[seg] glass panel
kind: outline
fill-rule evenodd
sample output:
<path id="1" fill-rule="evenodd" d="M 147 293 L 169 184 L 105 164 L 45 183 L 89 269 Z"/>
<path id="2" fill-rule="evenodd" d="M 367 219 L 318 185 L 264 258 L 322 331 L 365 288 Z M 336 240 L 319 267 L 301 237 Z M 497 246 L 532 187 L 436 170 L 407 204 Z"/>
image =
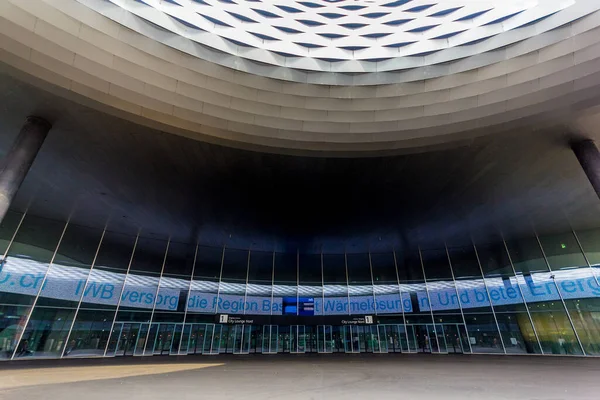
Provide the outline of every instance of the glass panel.
<path id="1" fill-rule="evenodd" d="M 234 354 L 248 354 L 250 351 L 251 329 L 251 325 L 234 325 L 232 328 L 233 338 L 234 336 L 233 345 L 233 350 L 232 348 Z"/>
<path id="2" fill-rule="evenodd" d="M 373 352 L 378 353 L 388 353 L 388 347 L 387 332 L 384 325 L 374 325 L 372 326 L 365 326 L 365 329 L 369 332 L 369 336 L 368 341 L 370 342 L 369 347 L 371 347 Z"/>
<path id="3" fill-rule="evenodd" d="M 123 327 L 123 323 L 117 323 L 113 325 L 110 336 L 108 345 L 106 349 L 106 353 L 104 353 L 108 356 L 115 356 L 116 354 L 117 349 L 120 337 L 120 333 Z"/>
<path id="4" fill-rule="evenodd" d="M 263 354 L 274 354 L 278 352 L 279 344 L 279 331 L 277 325 L 263 325 L 263 343 L 262 350 Z"/>
<path id="5" fill-rule="evenodd" d="M 58 358 L 62 353 L 68 331 L 70 327 L 74 313 L 74 309 L 62 309 L 50 307 L 36 307 L 33 312 L 16 353 L 14 357 L 27 357 L 32 356 L 38 358 Z"/>
<path id="6" fill-rule="evenodd" d="M 74 338 L 67 341 L 67 336 L 73 324 L 73 317 L 80 301 L 86 293 L 90 294 L 92 288 L 88 286 L 88 275 L 100 242 L 102 231 L 69 224 L 63 236 L 53 262 L 48 271 L 44 285 L 37 303 L 36 308 L 44 307 L 48 309 L 57 308 L 64 310 L 68 309 L 74 311 L 69 316 L 69 321 L 68 325 L 59 324 L 63 336 L 58 336 L 57 332 L 53 332 L 56 342 L 60 342 L 63 346 L 55 356 L 60 357 L 64 351 L 70 351 L 76 347 L 76 342 Z M 55 315 L 62 317 L 64 313 L 59 313 Z M 45 312 L 46 316 L 51 314 Z"/>
<path id="7" fill-rule="evenodd" d="M 182 333 L 183 325 L 184 324 L 175 324 L 175 328 L 174 330 L 170 353 L 172 355 L 178 355 L 180 352 L 181 341 L 183 337 Z"/>
<path id="8" fill-rule="evenodd" d="M 427 331 L 427 339 L 433 352 L 445 352 L 446 350 L 444 343 L 439 341 L 441 332 L 438 332 L 439 324 L 446 322 L 454 322 L 461 319 L 460 309 L 457 298 L 457 293 L 445 248 L 439 249 L 422 250 L 421 252 L 425 274 L 427 280 L 426 284 L 429 298 L 430 305 L 435 325 L 428 326 Z"/>
<path id="9" fill-rule="evenodd" d="M 298 297 L 314 298 L 314 315 L 323 315 L 323 304 L 322 300 L 323 296 L 323 292 L 321 266 L 321 254 L 299 254 L 299 278 Z"/>
<path id="10" fill-rule="evenodd" d="M 372 268 L 376 309 L 377 314 L 401 314 L 404 312 L 398 284 L 394 254 L 390 253 L 371 254 L 371 264 Z M 406 311 L 410 312 L 411 310 L 409 297 L 404 307 L 407 307 Z"/>
<path id="11" fill-rule="evenodd" d="M 187 302 L 188 291 L 190 290 L 190 285 L 191 275 L 194 264 L 196 246 L 192 245 L 172 242 L 169 245 L 162 275 L 160 281 L 160 287 L 157 298 L 153 320 L 155 322 L 182 323 L 184 319 Z M 176 355 L 181 342 L 181 330 L 179 327 L 172 335 L 171 347 Z"/>
<path id="12" fill-rule="evenodd" d="M 145 273 L 152 273 L 157 275 L 161 272 L 166 253 L 168 241 L 164 240 L 140 237 L 138 240 L 130 271 L 133 272 L 139 271 Z"/>
<path id="13" fill-rule="evenodd" d="M 71 312 L 61 313 L 57 310 L 51 310 L 47 313 L 39 312 L 33 317 L 27 332 L 22 332 L 29 314 L 33 312 L 31 306 L 41 290 L 48 268 L 48 264 L 52 258 L 62 232 L 65 226 L 65 222 L 56 222 L 28 215 L 24 219 L 11 247 L 4 260 L 0 272 L 0 336 L 0 359 L 11 357 L 14 351 L 17 357 L 31 356 L 39 350 L 38 355 L 43 356 L 50 356 L 56 352 L 56 339 L 52 343 L 51 350 L 46 347 L 45 337 L 50 336 L 50 331 L 45 335 L 43 344 L 37 332 L 41 329 L 47 330 L 52 327 L 41 328 L 39 318 L 50 318 L 53 314 L 60 318 L 63 323 L 65 318 L 72 318 Z M 63 330 L 61 322 L 55 326 L 60 332 L 53 332 L 53 338 Z M 23 334 L 23 340 L 17 345 L 18 339 Z"/>
<path id="14" fill-rule="evenodd" d="M 110 334 L 112 322 L 116 311 L 100 310 L 80 309 L 77 318 L 70 335 L 68 344 L 65 349 L 64 356 L 83 356 L 87 357 L 94 356 L 103 356 Z"/>
<path id="15" fill-rule="evenodd" d="M 506 243 L 517 274 L 517 281 L 528 304 L 529 310 L 544 353 L 551 354 L 583 354 L 560 298 L 558 290 L 546 263 L 538 243 L 535 238 L 511 241 Z"/>
<path id="16" fill-rule="evenodd" d="M 448 250 L 455 278 L 455 282 L 458 293 L 451 291 L 441 295 L 446 303 L 452 304 L 452 309 L 461 306 L 469 336 L 470 343 L 465 343 L 473 352 L 482 353 L 503 353 L 504 349 L 488 293 L 488 288 L 482 276 L 479 263 L 473 247 L 467 247 L 449 248 Z"/>
<path id="17" fill-rule="evenodd" d="M 486 283 L 495 312 L 497 320 L 507 353 L 542 353 L 525 302 L 521 289 L 518 283 L 509 258 L 501 238 L 498 238 L 495 244 L 477 244 L 477 250 Z"/>
<path id="18" fill-rule="evenodd" d="M 290 328 L 290 353 L 304 353 L 306 350 L 306 333 L 304 325 L 292 325 Z"/>
<path id="19" fill-rule="evenodd" d="M 317 328 L 317 351 L 320 353 L 332 353 L 334 345 L 333 341 L 332 332 L 332 326 L 328 325 L 318 325 Z"/>
<path id="20" fill-rule="evenodd" d="M 191 343 L 192 333 L 192 324 L 185 324 L 182 329 L 181 338 L 181 343 L 178 350 L 178 354 L 188 354 L 189 347 Z M 196 339 L 195 335 L 194 337 L 194 341 Z"/>
<path id="21" fill-rule="evenodd" d="M 247 314 L 259 314 L 268 315 L 281 313 L 281 298 L 276 298 L 272 304 L 271 298 L 272 296 L 273 263 L 274 253 L 269 252 L 251 251 L 250 256 L 247 290 L 247 301 L 248 305 Z"/>
<path id="22" fill-rule="evenodd" d="M 134 351 L 134 355 L 141 355 L 152 354 L 154 342 L 156 338 L 158 328 L 156 324 L 150 325 L 155 309 L 161 310 L 169 306 L 169 299 L 159 295 L 160 273 L 162 269 L 167 248 L 167 241 L 158 239 L 138 238 L 129 273 L 126 278 L 116 318 L 117 322 L 142 322 Z"/>
<path id="23" fill-rule="evenodd" d="M 275 298 L 284 297 L 298 297 L 298 268 L 297 264 L 298 256 L 296 253 L 275 253 L 274 281 L 273 290 L 273 294 Z M 296 314 L 297 310 L 288 309 L 288 312 Z"/>
<path id="24" fill-rule="evenodd" d="M 219 288 L 219 279 L 221 272 L 221 268 L 223 253 L 223 249 L 209 247 L 199 246 L 197 251 L 196 262 L 190 295 L 187 304 L 187 319 L 192 322 L 196 318 L 201 318 L 201 314 L 215 314 L 217 307 L 217 295 Z"/>
<path id="25" fill-rule="evenodd" d="M 374 296 L 370 266 L 369 254 L 347 254 L 346 260 L 347 262 L 349 299 L 350 303 L 349 308 L 351 314 L 375 314 Z"/>
<path id="26" fill-rule="evenodd" d="M 407 351 L 414 352 L 419 352 L 430 351 L 429 341 L 424 327 L 419 327 L 421 324 L 433 323 L 433 317 L 425 284 L 419 251 L 415 249 L 407 251 L 395 251 L 396 258 L 397 270 L 399 275 L 400 289 L 402 293 L 404 310 L 407 324 L 418 324 L 419 326 L 415 327 L 407 327 L 406 333 L 409 346 Z"/>
<path id="27" fill-rule="evenodd" d="M 323 254 L 324 301 L 323 310 L 323 315 L 346 315 L 349 313 L 348 298 L 348 292 L 346 268 L 345 257 L 343 254 Z"/>
<path id="28" fill-rule="evenodd" d="M 0 224 L 0 253 L 2 257 L 0 261 L 0 359 L 10 358 L 14 350 L 17 331 L 19 331 L 18 322 L 24 317 L 27 310 L 27 306 L 19 306 L 19 298 L 14 288 L 16 284 L 12 277 L 14 272 L 5 267 L 5 263 L 3 257 L 14 234 L 22 217 L 21 213 L 9 211 Z"/>
<path id="29" fill-rule="evenodd" d="M 171 349 L 174 336 L 175 328 L 175 324 L 163 323 L 153 323 L 152 325 L 151 332 L 156 331 L 156 334 L 150 334 L 154 339 L 153 351 L 152 354 L 158 355 L 162 355 L 169 354 Z M 148 353 L 151 346 L 149 343 L 148 348 Z"/>
<path id="30" fill-rule="evenodd" d="M 115 316 L 116 308 L 120 298 L 126 276 L 126 272 L 132 255 L 135 237 L 106 231 L 102 240 L 93 269 L 89 273 L 87 280 L 81 291 L 82 300 L 64 356 L 102 355 L 106 348 L 108 356 L 113 356 L 117 343 L 120 330 L 117 330 L 115 337 L 110 339 L 110 345 L 105 335 L 109 335 Z M 122 326 L 117 324 L 115 328 Z"/>
<path id="31" fill-rule="evenodd" d="M 558 293 L 563 299 L 572 322 L 578 334 L 579 339 L 587 355 L 600 355 L 600 287 L 592 269 L 588 266 L 575 237 L 572 233 L 539 238 L 552 271 L 551 277 L 558 289 Z"/>
<path id="32" fill-rule="evenodd" d="M 234 314 L 244 314 L 245 310 L 245 302 L 247 271 L 249 252 L 245 250 L 225 249 L 223 261 L 222 276 L 219 291 L 219 300 L 217 306 L 217 313 Z"/>
<path id="33" fill-rule="evenodd" d="M 347 353 L 359 353 L 361 350 L 361 338 L 359 334 L 359 326 L 345 325 L 342 328 L 342 334 L 344 346 L 344 351 Z M 364 333 L 362 343 L 364 347 Z"/>

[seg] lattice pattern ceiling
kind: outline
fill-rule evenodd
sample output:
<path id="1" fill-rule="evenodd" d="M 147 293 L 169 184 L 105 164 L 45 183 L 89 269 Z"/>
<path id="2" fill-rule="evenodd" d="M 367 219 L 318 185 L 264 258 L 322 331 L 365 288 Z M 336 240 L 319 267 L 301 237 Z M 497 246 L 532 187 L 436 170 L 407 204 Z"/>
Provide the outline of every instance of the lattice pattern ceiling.
<path id="1" fill-rule="evenodd" d="M 442 144 L 464 138 L 547 124 L 570 124 L 585 111 L 600 104 L 600 0 L 506 0 L 499 2 L 477 0 L 445 1 L 417 0 L 389 2 L 304 0 L 300 1 L 180 0 L 4 0 L 0 2 L 0 65 L 34 78 L 65 96 L 94 106 L 121 117 L 184 136 L 268 148 L 346 153 L 373 152 Z M 389 21 L 411 18 L 409 22 L 390 27 Z M 367 19 L 370 24 L 349 29 L 341 24 L 363 24 Z M 331 39 L 323 34 L 345 35 Z M 411 42 L 399 48 L 390 44 Z"/>
<path id="2" fill-rule="evenodd" d="M 397 58 L 427 56 L 446 49 L 471 46 L 473 51 L 480 49 L 490 50 L 480 44 L 503 33 L 531 26 L 574 4 L 576 0 L 456 0 L 363 0 L 351 1 L 317 0 L 296 1 L 284 0 L 106 0 L 163 29 L 225 53 L 268 64 L 317 71 L 341 70 L 347 72 L 362 72 L 374 69 L 373 63 L 378 71 L 398 70 Z M 465 50 L 456 51 L 456 58 L 464 57 Z M 534 28 L 528 36 L 538 33 Z"/>

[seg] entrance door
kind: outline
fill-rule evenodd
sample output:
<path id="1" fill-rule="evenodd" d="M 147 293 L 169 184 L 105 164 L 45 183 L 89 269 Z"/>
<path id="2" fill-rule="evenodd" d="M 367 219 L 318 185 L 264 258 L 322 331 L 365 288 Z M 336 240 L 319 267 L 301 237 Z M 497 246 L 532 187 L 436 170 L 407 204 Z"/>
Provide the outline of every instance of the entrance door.
<path id="1" fill-rule="evenodd" d="M 448 353 L 470 353 L 470 349 L 465 329 L 463 324 L 446 324 L 443 326 L 445 335 Z"/>
<path id="2" fill-rule="evenodd" d="M 204 343 L 206 327 L 206 324 L 192 324 L 188 325 L 189 329 L 189 335 L 187 341 L 187 354 L 202 354 L 204 347 Z M 184 346 L 182 343 L 182 352 L 184 352 Z"/>
<path id="3" fill-rule="evenodd" d="M 360 346 L 361 346 L 358 326 L 344 325 L 342 328 L 342 334 L 344 346 L 345 353 L 360 353 Z"/>
<path id="4" fill-rule="evenodd" d="M 367 340 L 369 351 L 376 353 L 388 353 L 388 346 L 386 329 L 384 325 L 372 325 L 370 326 L 365 326 L 365 331 L 367 336 Z"/>
<path id="5" fill-rule="evenodd" d="M 178 345 L 179 347 L 177 353 L 178 354 L 184 354 L 182 355 L 188 354 L 188 351 L 191 340 L 191 330 L 193 325 L 191 324 L 183 324 L 180 342 Z"/>
<path id="6" fill-rule="evenodd" d="M 204 341 L 202 354 L 214 355 L 219 354 L 219 351 L 222 333 L 222 326 L 219 324 L 206 324 L 204 336 Z"/>
<path id="7" fill-rule="evenodd" d="M 155 355 L 161 355 L 170 354 L 171 349 L 174 335 L 175 324 L 161 323 L 154 324 L 153 325 L 150 331 L 152 335 L 151 334 L 150 338 L 154 337 L 154 343 L 149 343 L 149 346 L 153 346 L 152 349 L 147 349 L 147 353 Z"/>
<path id="8" fill-rule="evenodd" d="M 292 325 L 290 328 L 290 353 L 306 353 L 306 331 L 304 325 Z"/>
<path id="9" fill-rule="evenodd" d="M 182 331 L 183 333 L 183 324 L 179 323 L 175 325 L 173 335 L 172 343 L 171 344 L 170 355 L 178 355 L 181 342 L 183 338 Z"/>
<path id="10" fill-rule="evenodd" d="M 447 354 L 447 350 L 446 339 L 444 333 L 444 326 L 439 324 L 434 325 L 427 325 L 428 338 L 430 338 L 431 346 L 431 351 L 434 352 Z"/>
<path id="11" fill-rule="evenodd" d="M 431 336 L 430 337 L 428 326 L 426 325 L 416 324 L 418 325 L 406 325 L 409 329 L 409 345 L 411 349 L 415 349 L 416 352 L 427 353 L 431 353 L 432 349 Z M 436 350 L 437 352 L 437 346 L 435 346 Z"/>
<path id="12" fill-rule="evenodd" d="M 124 356 L 133 355 L 135 350 L 139 332 L 139 324 L 122 323 L 122 329 L 119 336 L 120 338 L 116 353 L 117 356 Z"/>
<path id="13" fill-rule="evenodd" d="M 278 350 L 279 340 L 279 330 L 277 325 L 263 325 L 262 346 L 262 354 L 276 354 Z"/>
<path id="14" fill-rule="evenodd" d="M 140 335 L 140 323 L 122 323 L 118 322 L 114 325 L 111 337 L 111 341 L 112 345 L 109 345 L 110 352 L 107 352 L 107 355 L 120 356 L 131 356 L 136 354 L 137 343 Z M 113 336 L 116 340 L 112 340 Z"/>
<path id="15" fill-rule="evenodd" d="M 404 325 L 402 324 L 392 325 L 379 325 L 379 330 L 384 329 L 385 331 L 387 346 L 387 352 L 409 352 L 407 337 Z"/>
<path id="16" fill-rule="evenodd" d="M 333 353 L 333 341 L 332 332 L 333 330 L 331 325 L 320 325 L 316 327 L 317 331 L 317 349 L 318 353 Z"/>
<path id="17" fill-rule="evenodd" d="M 306 333 L 306 352 L 316 352 L 317 350 L 317 335 L 316 331 L 317 327 L 315 326 L 307 326 L 305 327 Z"/>
<path id="18" fill-rule="evenodd" d="M 233 348 L 232 350 L 233 354 L 249 354 L 250 350 L 251 336 L 251 325 L 243 325 L 235 325 L 231 328 L 230 337 L 233 336 Z"/>
<path id="19" fill-rule="evenodd" d="M 281 353 L 289 353 L 291 349 L 290 340 L 290 326 L 278 326 L 278 352 Z"/>

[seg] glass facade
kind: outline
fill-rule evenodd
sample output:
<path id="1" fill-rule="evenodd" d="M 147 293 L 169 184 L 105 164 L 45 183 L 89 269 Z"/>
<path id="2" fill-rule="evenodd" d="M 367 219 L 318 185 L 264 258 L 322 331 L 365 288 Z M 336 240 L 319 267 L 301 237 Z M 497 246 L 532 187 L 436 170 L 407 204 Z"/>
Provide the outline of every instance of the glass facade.
<path id="1" fill-rule="evenodd" d="M 505 240 L 501 237 L 460 248 L 442 243 L 434 248 L 413 248 L 384 252 L 332 254 L 257 251 L 174 242 L 167 238 L 124 234 L 10 212 L 0 227 L 0 250 L 4 253 L 0 269 L 0 359 L 173 355 L 177 354 L 347 352 L 361 352 L 537 354 L 600 356 L 600 230 L 573 231 L 561 234 Z"/>

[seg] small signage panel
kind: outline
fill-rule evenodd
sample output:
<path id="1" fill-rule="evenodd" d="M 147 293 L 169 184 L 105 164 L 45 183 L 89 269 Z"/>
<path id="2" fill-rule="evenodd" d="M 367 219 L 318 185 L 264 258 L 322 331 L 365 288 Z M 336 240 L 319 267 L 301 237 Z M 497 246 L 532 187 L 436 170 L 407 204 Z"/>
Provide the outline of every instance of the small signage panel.
<path id="1" fill-rule="evenodd" d="M 344 318 L 340 321 L 342 325 L 360 325 L 373 324 L 374 320 L 373 316 L 358 316 L 354 317 L 348 316 L 350 317 Z"/>

